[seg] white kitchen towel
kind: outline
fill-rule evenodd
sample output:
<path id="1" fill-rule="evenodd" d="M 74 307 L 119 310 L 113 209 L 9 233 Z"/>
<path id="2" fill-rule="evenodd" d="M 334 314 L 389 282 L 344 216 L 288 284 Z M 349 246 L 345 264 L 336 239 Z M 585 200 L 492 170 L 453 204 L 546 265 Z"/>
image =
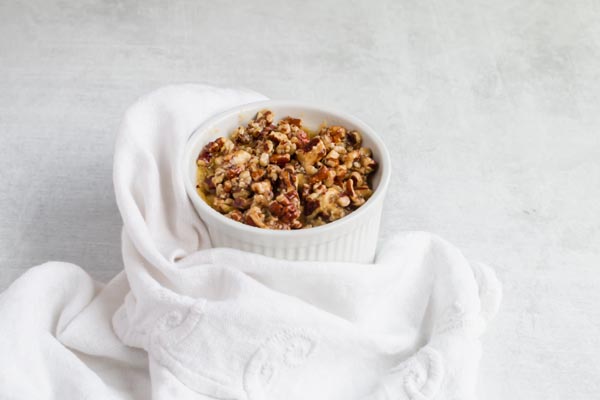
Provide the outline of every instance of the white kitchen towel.
<path id="1" fill-rule="evenodd" d="M 499 307 L 501 288 L 490 268 L 467 261 L 459 250 L 440 238 L 425 232 L 400 232 L 381 245 L 374 264 L 287 262 L 230 249 L 212 249 L 206 228 L 190 204 L 177 169 L 185 143 L 193 129 L 213 114 L 237 105 L 266 99 L 254 92 L 199 85 L 181 85 L 162 88 L 140 99 L 126 113 L 115 145 L 114 182 L 117 202 L 123 221 L 122 244 L 124 271 L 106 285 L 95 282 L 80 268 L 71 264 L 52 262 L 31 269 L 0 295 L 0 399 L 122 399 L 353 400 L 473 400 L 480 352 L 479 337 Z"/>

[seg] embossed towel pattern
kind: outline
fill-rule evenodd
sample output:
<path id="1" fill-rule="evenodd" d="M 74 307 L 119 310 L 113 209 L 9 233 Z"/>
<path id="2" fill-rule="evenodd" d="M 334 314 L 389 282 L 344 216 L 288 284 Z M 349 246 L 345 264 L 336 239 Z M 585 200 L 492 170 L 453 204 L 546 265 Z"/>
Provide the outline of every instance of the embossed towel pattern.
<path id="1" fill-rule="evenodd" d="M 177 169 L 187 138 L 198 125 L 214 114 L 234 106 L 266 99 L 262 95 L 246 90 L 217 88 L 205 85 L 181 85 L 162 88 L 138 100 L 126 113 L 115 144 L 114 181 L 116 200 L 123 220 L 122 245 L 124 270 L 106 285 L 93 281 L 79 266 L 54 261 L 31 269 L 0 295 L 0 399 L 121 399 L 352 400 L 474 400 L 478 363 L 481 351 L 479 338 L 497 311 L 502 292 L 491 268 L 467 260 L 453 245 L 427 232 L 399 232 L 381 244 L 374 264 L 302 262 L 283 261 L 230 249 L 212 249 L 207 230 L 191 205 Z"/>

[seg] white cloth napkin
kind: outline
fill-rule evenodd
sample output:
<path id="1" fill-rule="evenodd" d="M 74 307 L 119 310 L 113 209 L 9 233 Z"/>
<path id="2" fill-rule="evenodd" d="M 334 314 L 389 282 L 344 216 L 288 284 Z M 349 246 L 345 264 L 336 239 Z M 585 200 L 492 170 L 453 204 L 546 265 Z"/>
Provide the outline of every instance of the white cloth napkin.
<path id="1" fill-rule="evenodd" d="M 422 232 L 399 233 L 380 247 L 375 264 L 287 262 L 229 249 L 211 249 L 208 233 L 188 199 L 176 168 L 190 132 L 209 116 L 236 105 L 265 99 L 261 95 L 245 90 L 222 89 L 203 85 L 181 85 L 162 88 L 140 99 L 126 113 L 117 139 L 114 161 L 115 194 L 124 225 L 122 240 L 124 270 L 105 286 L 92 280 L 82 269 L 71 264 L 52 262 L 31 269 L 0 295 L 0 399 L 225 399 L 254 400 L 287 399 L 370 400 L 473 399 L 480 351 L 479 337 L 497 310 L 501 297 L 499 284 L 490 268 L 468 262 L 456 248 L 436 236 Z"/>

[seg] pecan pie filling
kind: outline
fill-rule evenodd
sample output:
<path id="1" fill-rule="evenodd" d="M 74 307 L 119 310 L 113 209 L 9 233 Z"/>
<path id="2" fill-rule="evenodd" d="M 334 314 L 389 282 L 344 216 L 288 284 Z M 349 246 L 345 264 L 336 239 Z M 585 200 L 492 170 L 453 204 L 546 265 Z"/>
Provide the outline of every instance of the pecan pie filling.
<path id="1" fill-rule="evenodd" d="M 285 230 L 315 227 L 340 219 L 360 207 L 373 193 L 370 178 L 377 166 L 370 149 L 362 146 L 362 138 L 359 132 L 339 126 L 325 126 L 313 134 L 303 127 L 301 119 L 288 116 L 275 123 L 273 111 L 263 109 L 245 126 L 238 126 L 229 138 L 221 137 L 205 145 L 197 159 L 197 192 L 213 208 L 233 220 L 261 228 Z"/>

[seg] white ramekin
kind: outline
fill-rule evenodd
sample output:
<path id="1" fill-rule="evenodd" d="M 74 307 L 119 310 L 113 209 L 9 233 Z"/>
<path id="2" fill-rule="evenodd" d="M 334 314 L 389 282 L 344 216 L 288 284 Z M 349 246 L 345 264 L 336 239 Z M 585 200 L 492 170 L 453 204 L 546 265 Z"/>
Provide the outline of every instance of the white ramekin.
<path id="1" fill-rule="evenodd" d="M 263 101 L 239 106 L 210 118 L 193 132 L 186 146 L 182 166 L 182 173 L 188 195 L 200 216 L 207 226 L 214 247 L 225 247 L 238 249 L 289 260 L 332 261 L 347 261 L 363 263 L 369 263 L 374 260 L 384 199 L 391 175 L 391 163 L 389 154 L 383 142 L 369 126 L 351 115 L 310 105 L 285 101 Z M 210 207 L 196 192 L 196 163 L 197 157 L 204 145 L 221 136 L 229 136 L 238 125 L 244 125 L 261 109 L 269 109 L 273 111 L 277 120 L 286 116 L 300 117 L 306 127 L 315 131 L 324 123 L 328 125 L 339 125 L 359 131 L 363 138 L 363 145 L 372 149 L 373 157 L 379 165 L 372 178 L 374 192 L 367 202 L 349 215 L 326 225 L 306 229 L 286 231 L 272 230 L 254 227 L 229 219 Z"/>

